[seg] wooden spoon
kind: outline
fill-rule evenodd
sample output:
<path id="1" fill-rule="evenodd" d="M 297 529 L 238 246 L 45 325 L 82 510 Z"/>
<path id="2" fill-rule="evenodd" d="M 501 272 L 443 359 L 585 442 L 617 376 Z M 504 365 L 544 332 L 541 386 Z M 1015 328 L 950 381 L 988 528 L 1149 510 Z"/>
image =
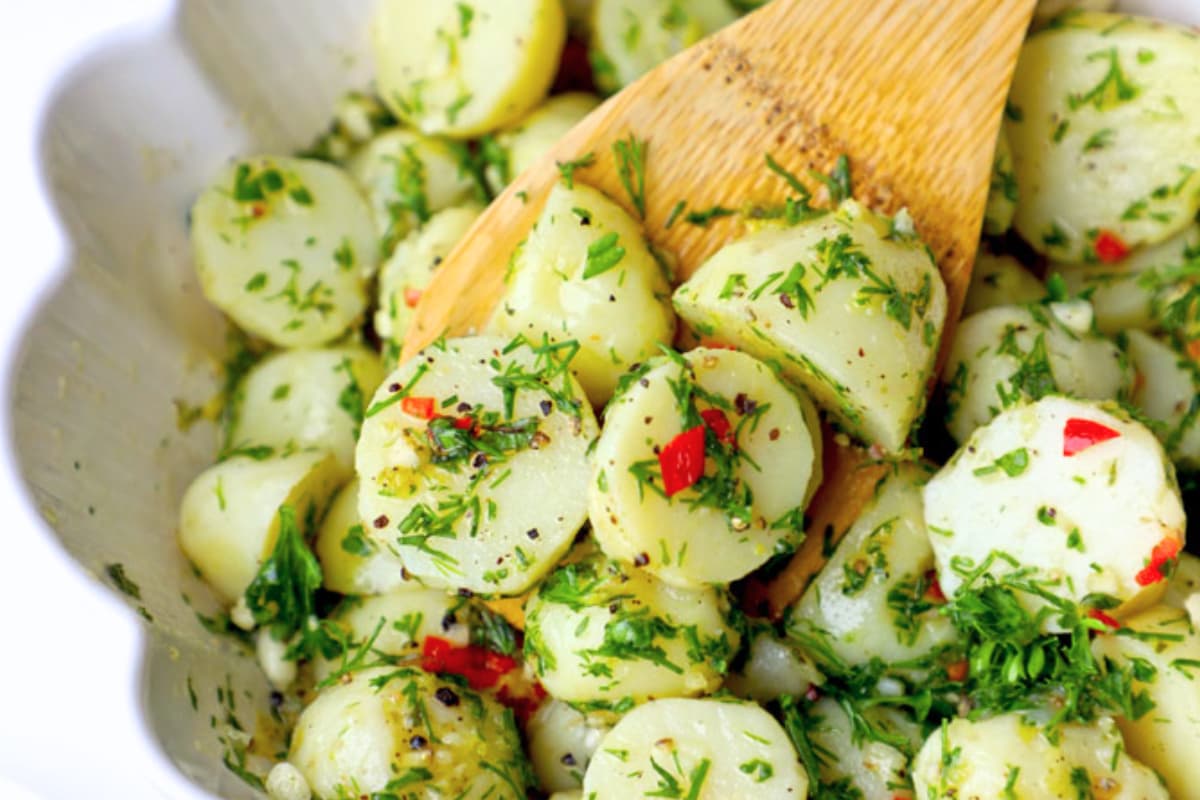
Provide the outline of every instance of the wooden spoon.
<path id="1" fill-rule="evenodd" d="M 675 256 L 678 278 L 686 278 L 719 248 L 740 234 L 743 224 L 737 215 L 715 218 L 708 227 L 687 223 L 676 207 L 683 200 L 688 211 L 781 202 L 791 193 L 786 183 L 764 166 L 767 155 L 818 190 L 808 171 L 828 172 L 842 153 L 850 158 L 856 199 L 889 215 L 907 206 L 923 239 L 932 249 L 948 287 L 950 303 L 943 352 L 961 308 L 977 246 L 1003 105 L 1035 0 L 776 0 L 654 69 L 591 113 L 495 200 L 441 266 L 421 302 L 402 350 L 406 359 L 441 334 L 461 335 L 484 327 L 500 294 L 508 257 L 530 229 L 559 173 L 557 165 L 593 155 L 593 165 L 576 170 L 574 178 L 600 189 L 635 213 L 618 174 L 612 146 L 631 135 L 646 142 L 644 229 L 652 244 Z M 757 595 L 761 608 L 775 615 L 793 601 L 824 562 L 823 554 L 854 520 L 884 470 L 858 450 L 827 437 L 825 482 L 811 506 L 808 538 L 789 566 Z"/>

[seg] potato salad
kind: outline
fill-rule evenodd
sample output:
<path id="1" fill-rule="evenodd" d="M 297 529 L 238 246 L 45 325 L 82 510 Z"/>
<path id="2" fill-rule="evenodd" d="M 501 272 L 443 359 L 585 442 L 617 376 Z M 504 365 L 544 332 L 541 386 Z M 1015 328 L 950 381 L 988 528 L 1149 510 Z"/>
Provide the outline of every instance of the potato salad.
<path id="1" fill-rule="evenodd" d="M 258 661 L 273 692 L 274 733 L 228 737 L 225 765 L 271 800 L 737 800 L 1200 799 L 1200 560 L 1185 550 L 1200 444 L 1200 34 L 1166 22 L 1112 13 L 1109 2 L 1042 1 L 1021 53 L 998 140 L 978 259 L 961 322 L 918 222 L 856 200 L 852 158 L 800 177 L 764 152 L 763 181 L 783 181 L 795 195 L 780 205 L 683 212 L 672 224 L 705 227 L 713 214 L 740 217 L 739 231 L 684 280 L 643 228 L 646 168 L 662 143 L 637 139 L 563 163 L 533 227 L 514 251 L 493 254 L 505 279 L 486 324 L 401 358 L 405 337 L 437 271 L 492 199 L 596 106 L 655 65 L 762 4 L 751 0 L 379 0 L 371 28 L 375 81 L 342 99 L 307 151 L 236 156 L 199 191 L 189 216 L 194 263 L 205 296 L 228 318 L 230 350 L 221 393 L 203 408 L 220 433 L 219 455 L 182 495 L 178 545 L 225 611 L 217 624 Z M 852 447 L 878 478 L 846 526 L 811 525 L 837 454 Z M 794 557 L 808 560 L 810 579 L 783 609 L 768 609 L 762 596 Z M 611 196 L 588 184 L 582 166 L 611 158 L 627 192 Z"/>

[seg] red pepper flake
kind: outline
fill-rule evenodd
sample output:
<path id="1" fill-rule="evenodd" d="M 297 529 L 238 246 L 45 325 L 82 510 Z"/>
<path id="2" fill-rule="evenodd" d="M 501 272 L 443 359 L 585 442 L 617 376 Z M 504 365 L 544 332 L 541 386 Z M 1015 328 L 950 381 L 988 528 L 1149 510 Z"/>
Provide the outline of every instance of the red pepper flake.
<path id="1" fill-rule="evenodd" d="M 459 416 L 454 419 L 453 426 L 459 430 L 469 430 L 474 424 L 474 420 L 468 416 Z"/>
<path id="2" fill-rule="evenodd" d="M 425 639 L 422 648 L 421 669 L 431 673 L 449 673 L 459 675 L 466 679 L 471 688 L 477 689 L 494 687 L 501 677 L 518 667 L 515 659 L 475 645 L 457 646 L 442 638 L 429 636 Z"/>
<path id="3" fill-rule="evenodd" d="M 264 216 L 266 212 L 266 206 L 261 203 L 255 203 L 250 207 L 251 216 L 254 218 L 260 218 Z"/>
<path id="4" fill-rule="evenodd" d="M 941 589 L 936 570 L 930 569 L 925 574 L 925 578 L 927 582 L 927 587 L 924 593 L 924 598 L 935 603 L 945 603 L 947 599 L 942 589 Z"/>
<path id="5" fill-rule="evenodd" d="M 1100 609 L 1093 608 L 1088 610 L 1088 616 L 1093 619 L 1098 621 L 1107 627 L 1114 630 L 1118 629 L 1122 627 L 1120 622 Z"/>
<path id="6" fill-rule="evenodd" d="M 1094 243 L 1095 254 L 1102 263 L 1115 263 L 1124 259 L 1130 252 L 1130 247 L 1114 232 L 1102 229 L 1098 233 Z"/>
<path id="7" fill-rule="evenodd" d="M 960 682 L 964 681 L 967 677 L 969 669 L 968 661 L 964 659 L 949 664 L 945 667 L 947 676 L 951 681 Z"/>
<path id="8" fill-rule="evenodd" d="M 1139 586 L 1148 586 L 1168 578 L 1169 566 L 1180 550 L 1180 541 L 1170 537 L 1164 537 L 1152 550 L 1146 567 L 1139 571 L 1134 578 Z"/>
<path id="9" fill-rule="evenodd" d="M 735 351 L 739 348 L 730 344 L 708 339 L 702 339 L 700 345 L 701 347 L 709 349 L 719 349 Z"/>
<path id="10" fill-rule="evenodd" d="M 409 308 L 415 308 L 419 302 L 423 294 L 422 290 L 411 288 L 406 288 L 403 294 L 405 306 Z"/>
<path id="11" fill-rule="evenodd" d="M 705 425 L 698 425 L 679 434 L 663 447 L 658 456 L 659 463 L 663 478 L 663 489 L 667 498 L 695 484 L 703 474 L 705 449 Z"/>
<path id="12" fill-rule="evenodd" d="M 1066 423 L 1063 432 L 1063 455 L 1067 457 L 1073 456 L 1093 446 L 1121 435 L 1118 431 L 1091 420 L 1080 418 L 1069 418 Z"/>
<path id="13" fill-rule="evenodd" d="M 401 404 L 401 408 L 403 412 L 422 419 L 429 420 L 434 417 L 435 400 L 431 397 L 414 397 L 410 396 L 402 399 Z"/>
<path id="14" fill-rule="evenodd" d="M 540 683 L 535 682 L 529 688 L 528 693 L 514 692 L 508 684 L 502 685 L 496 694 L 497 699 L 504 705 L 513 710 L 515 716 L 520 724 L 525 724 L 537 710 L 548 695 Z"/>
<path id="15" fill-rule="evenodd" d="M 732 446 L 736 446 L 736 436 L 725 413 L 721 409 L 711 408 L 700 412 L 701 417 L 709 429 L 713 431 L 718 440 Z"/>
<path id="16" fill-rule="evenodd" d="M 810 684 L 804 695 L 809 702 L 815 702 L 819 700 L 822 695 L 818 687 L 814 684 Z"/>
<path id="17" fill-rule="evenodd" d="M 1200 337 L 1189 341 L 1185 348 L 1188 355 L 1193 361 L 1200 363 Z"/>

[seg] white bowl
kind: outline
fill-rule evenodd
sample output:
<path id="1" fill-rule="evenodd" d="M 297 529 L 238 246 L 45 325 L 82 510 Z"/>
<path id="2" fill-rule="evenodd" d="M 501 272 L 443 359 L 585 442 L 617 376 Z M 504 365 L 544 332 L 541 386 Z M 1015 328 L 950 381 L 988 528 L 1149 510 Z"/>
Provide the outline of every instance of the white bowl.
<path id="1" fill-rule="evenodd" d="M 215 457 L 215 431 L 206 422 L 180 432 L 172 399 L 199 404 L 213 393 L 218 380 L 214 365 L 223 352 L 220 318 L 200 296 L 190 265 L 185 216 L 195 193 L 227 157 L 255 151 L 288 152 L 306 144 L 324 127 L 336 96 L 370 80 L 364 28 L 372 0 L 183 0 L 124 0 L 77 4 L 61 1 L 32 4 L 14 37 L 15 63 L 4 70 L 26 96 L 13 147 L 0 148 L 15 157 L 5 201 L 21 204 L 3 217 L 18 222 L 11 234 L 3 325 L 11 407 L 5 421 L 13 450 L 2 465 L 6 486 L 24 485 L 26 497 L 11 490 L 3 506 L 10 531 L 0 595 L 6 618 L 0 673 L 0 797 L 22 798 L 21 787 L 45 798 L 257 796 L 222 765 L 227 686 L 233 686 L 238 719 L 249 731 L 270 693 L 255 664 L 200 627 L 195 612 L 216 610 L 208 591 L 192 574 L 176 546 L 177 504 L 189 480 Z M 1200 24 L 1200 0 L 1128 0 L 1124 9 Z M 141 600 L 122 602 L 103 571 L 116 562 L 140 588 Z M 145 626 L 133 612 L 141 605 L 155 621 Z M 40 293 L 39 306 L 29 319 L 29 298 Z"/>

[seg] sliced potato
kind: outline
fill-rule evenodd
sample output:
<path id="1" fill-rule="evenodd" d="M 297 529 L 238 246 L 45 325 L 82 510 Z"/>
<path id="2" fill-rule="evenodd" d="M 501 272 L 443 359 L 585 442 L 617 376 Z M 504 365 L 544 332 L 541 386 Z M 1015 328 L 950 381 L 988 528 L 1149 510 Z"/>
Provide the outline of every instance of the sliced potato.
<path id="1" fill-rule="evenodd" d="M 668 58 L 735 20 L 737 16 L 726 0 L 595 0 L 592 21 L 591 56 L 595 83 L 605 93 L 616 92 Z"/>
<path id="2" fill-rule="evenodd" d="M 999 575 L 1020 566 L 1033 569 L 1037 579 L 1058 582 L 1047 589 L 1073 602 L 1089 605 L 1102 595 L 1106 605 L 1121 605 L 1110 612 L 1119 619 L 1157 602 L 1166 589 L 1166 567 L 1157 553 L 1182 549 L 1186 521 L 1173 468 L 1154 435 L 1115 406 L 1049 396 L 1033 404 L 1009 409 L 973 434 L 967 442 L 924 488 L 925 520 L 937 561 L 941 589 L 950 597 L 963 585 L 963 572 L 982 567 L 993 553 L 1007 554 L 1015 564 L 999 556 L 986 572 Z M 1029 595 L 1019 598 L 1037 612 Z M 1049 630 L 1055 623 L 1052 615 L 1043 623 Z"/>
<path id="3" fill-rule="evenodd" d="M 1014 221 L 1015 228 L 1035 249 L 1059 261 L 1113 261 L 1131 248 L 1160 241 L 1188 226 L 1200 206 L 1200 139 L 1194 134 L 1200 117 L 1200 37 L 1183 27 L 1156 20 L 1096 12 L 1074 13 L 1066 23 L 1048 26 L 1029 37 L 1023 47 L 1012 86 L 1006 123 L 1021 195 Z"/>
<path id="4" fill-rule="evenodd" d="M 676 796 L 699 800 L 726 800 L 730 798 L 806 798 L 809 781 L 782 726 L 757 704 L 711 699 L 664 699 L 652 701 L 631 711 L 604 737 L 584 777 L 583 795 L 603 799 L 649 797 L 666 785 L 679 788 Z"/>
<path id="5" fill-rule="evenodd" d="M 602 738 L 611 727 L 597 719 L 595 715 L 587 715 L 566 703 L 551 698 L 545 701 L 531 717 L 526 727 L 529 755 L 541 790 L 550 792 L 569 791 L 581 788 L 585 771 Z"/>
<path id="6" fill-rule="evenodd" d="M 1169 796 L 1151 769 L 1127 755 L 1118 729 L 1110 718 L 1102 718 L 1090 725 L 1061 725 L 1051 732 L 1016 712 L 976 721 L 958 717 L 931 734 L 915 760 L 913 774 L 917 797 L 935 800 L 942 798 L 1058 798 L 1103 797 L 1112 800 L 1166 800 Z"/>
<path id="7" fill-rule="evenodd" d="M 598 432 L 593 412 L 556 349 L 484 336 L 435 342 L 387 377 L 367 411 L 355 458 L 361 485 L 359 511 L 373 542 L 399 556 L 410 574 L 431 587 L 463 589 L 486 594 L 519 594 L 534 585 L 567 550 L 586 516 L 586 486 L 591 474 L 587 453 Z"/>
<path id="8" fill-rule="evenodd" d="M 382 99 L 397 116 L 428 134 L 440 133 L 459 138 L 472 137 L 513 122 L 543 99 L 554 77 L 566 34 L 566 21 L 561 0 L 490 0 L 486 2 L 429 2 L 425 0 L 382 0 L 376 9 L 372 29 L 373 52 L 377 68 L 376 79 Z"/>
<path id="9" fill-rule="evenodd" d="M 415 313 L 416 306 L 442 260 L 467 232 L 481 212 L 481 208 L 473 203 L 446 209 L 434 214 L 424 227 L 412 232 L 396 246 L 392 254 L 380 269 L 378 288 L 379 301 L 374 319 L 376 334 L 392 343 L 397 353 Z"/>
<path id="10" fill-rule="evenodd" d="M 846 201 L 837 212 L 787 228 L 769 228 L 724 246 L 676 291 L 674 300 L 678 313 L 695 329 L 717 341 L 732 344 L 760 358 L 777 362 L 786 377 L 804 388 L 836 422 L 858 438 L 893 452 L 901 450 L 922 411 L 947 307 L 945 287 L 927 248 L 853 201 Z"/>
<path id="11" fill-rule="evenodd" d="M 1006 408 L 1058 392 L 1088 399 L 1102 400 L 1122 398 L 1133 384 L 1133 373 L 1122 350 L 1111 341 L 1091 331 L 1092 310 L 1085 300 L 1041 305 L 995 307 L 970 316 L 960 323 L 941 378 L 945 385 L 947 430 L 960 443 Z"/>
<path id="12" fill-rule="evenodd" d="M 594 95 L 582 92 L 572 92 L 551 97 L 514 125 L 497 133 L 494 139 L 504 154 L 503 169 L 493 169 L 488 175 L 489 183 L 496 192 L 525 171 L 600 103 L 600 99 Z"/>
<path id="13" fill-rule="evenodd" d="M 355 444 L 367 402 L 383 378 L 382 367 L 376 354 L 362 346 L 322 349 L 300 349 L 276 353 L 259 362 L 247 373 L 240 387 L 240 400 L 230 433 L 232 448 L 268 447 L 281 450 L 291 447 L 314 448 L 330 451 L 347 473 L 353 470 Z"/>
<path id="14" fill-rule="evenodd" d="M 1047 291 L 1042 282 L 1010 255 L 996 255 L 981 247 L 977 255 L 971 274 L 971 280 L 964 303 L 963 316 L 967 317 L 980 311 L 999 306 L 1020 305 L 1036 302 L 1046 297 Z"/>
<path id="15" fill-rule="evenodd" d="M 191 241 L 196 267 L 205 296 L 245 330 L 282 347 L 318 346 L 339 336 L 361 315 L 367 303 L 363 275 L 373 271 L 378 259 L 367 205 L 352 181 L 340 168 L 318 161 L 270 156 L 240 159 L 226 167 L 200 195 L 191 209 Z"/>
<path id="16" fill-rule="evenodd" d="M 783 640 L 771 630 L 763 630 L 754 635 L 742 665 L 727 676 L 724 687 L 738 697 L 764 703 L 778 699 L 781 695 L 802 696 L 813 687 L 821 685 L 825 678 L 806 655 Z"/>
<path id="17" fill-rule="evenodd" d="M 1011 226 L 1016 210 L 1019 197 L 1019 190 L 1013 167 L 1012 151 L 1006 131 L 1002 127 L 998 138 L 993 161 L 992 173 L 984 216 L 983 227 L 985 233 L 995 236 L 1003 235 Z"/>
<path id="18" fill-rule="evenodd" d="M 554 571 L 541 585 L 526 607 L 525 654 L 543 685 L 553 697 L 570 702 L 612 707 L 630 699 L 638 702 L 652 697 L 691 696 L 713 691 L 718 686 L 739 643 L 739 633 L 728 623 L 729 599 L 723 591 L 712 588 L 683 589 L 661 582 L 643 571 L 626 569 L 597 552 Z"/>
<path id="19" fill-rule="evenodd" d="M 1200 257 L 1200 224 L 1194 224 L 1161 242 L 1136 249 L 1126 258 L 1117 264 L 1054 264 L 1050 269 L 1062 274 L 1069 289 L 1074 293 L 1090 292 L 1089 298 L 1095 310 L 1097 327 L 1101 332 L 1112 335 L 1128 329 L 1154 330 L 1162 326 L 1161 315 L 1164 302 L 1169 302 L 1173 288 L 1186 284 L 1187 276 L 1182 268 L 1186 261 Z"/>
<path id="20" fill-rule="evenodd" d="M 828 562 L 794 606 L 786 612 L 788 632 L 802 640 L 813 635 L 849 665 L 864 665 L 875 659 L 897 662 L 920 658 L 957 636 L 950 620 L 939 613 L 939 603 L 931 593 L 934 558 L 924 520 L 922 489 L 933 470 L 921 464 L 899 464 L 875 490 L 874 497 L 837 545 Z"/>
<path id="21" fill-rule="evenodd" d="M 1200 763 L 1196 758 L 1196 746 L 1200 739 L 1200 689 L 1196 686 L 1200 675 L 1200 636 L 1185 612 L 1160 605 L 1128 620 L 1128 631 L 1139 635 L 1106 634 L 1095 638 L 1092 648 L 1098 659 L 1111 659 L 1120 664 L 1132 664 L 1143 679 L 1134 683 L 1133 691 L 1146 691 L 1155 708 L 1136 720 L 1118 718 L 1117 723 L 1123 734 L 1127 751 L 1163 776 L 1173 798 L 1194 797 L 1200 784 Z"/>
<path id="22" fill-rule="evenodd" d="M 322 451 L 303 451 L 289 455 L 258 460 L 249 456 L 235 456 L 214 465 L 198 476 L 186 490 L 180 508 L 179 541 L 183 552 L 222 599 L 231 604 L 241 597 L 273 550 L 279 531 L 279 507 L 288 505 L 295 509 L 297 520 L 302 521 L 312 516 L 319 517 L 333 493 L 347 476 L 332 454 Z"/>
<path id="23" fill-rule="evenodd" d="M 597 542 L 609 557 L 643 568 L 670 583 L 681 586 L 723 583 L 739 579 L 777 554 L 792 550 L 803 534 L 803 512 L 820 477 L 820 436 L 806 402 L 793 393 L 765 364 L 737 351 L 699 348 L 684 355 L 652 360 L 606 409 L 605 425 L 594 453 L 595 472 L 589 488 L 589 515 Z M 686 485 L 684 472 L 698 458 L 695 482 Z"/>
<path id="24" fill-rule="evenodd" d="M 536 340 L 545 335 L 556 341 L 576 340 L 580 349 L 572 361 L 572 369 L 595 406 L 603 406 L 610 398 L 620 376 L 632 366 L 658 353 L 658 343 L 671 343 L 676 322 L 669 303 L 670 283 L 644 239 L 639 225 L 620 206 L 595 189 L 576 183 L 572 189 L 561 183 L 553 189 L 533 230 L 514 254 L 506 278 L 506 288 L 489 324 L 492 331 L 509 336 L 520 334 Z"/>
<path id="25" fill-rule="evenodd" d="M 1200 367 L 1187 356 L 1179 352 L 1168 342 L 1156 339 L 1141 331 L 1131 330 L 1126 335 L 1126 349 L 1138 375 L 1132 397 L 1133 402 L 1148 418 L 1162 424 L 1158 432 L 1168 453 L 1177 464 L 1192 469 L 1200 468 Z"/>
<path id="26" fill-rule="evenodd" d="M 807 725 L 808 740 L 821 752 L 819 778 L 821 785 L 829 790 L 840 789 L 839 797 L 888 798 L 892 800 L 906 800 L 913 797 L 908 756 L 896 747 L 880 741 L 865 739 L 856 733 L 850 718 L 839 704 L 831 698 L 821 698 L 805 712 L 811 718 Z M 886 725 L 886 720 L 872 719 L 875 724 Z"/>
<path id="27" fill-rule="evenodd" d="M 318 798 L 337 798 L 401 792 L 414 797 L 488 798 L 492 800 L 526 800 L 528 768 L 512 713 L 488 696 L 414 668 L 379 668 L 362 671 L 320 692 L 301 714 L 292 735 L 288 761 L 299 769 Z"/>
<path id="28" fill-rule="evenodd" d="M 366 533 L 366 527 L 358 513 L 359 481 L 354 479 L 341 489 L 331 504 L 318 530 L 313 549 L 322 569 L 324 588 L 347 595 L 370 595 L 381 594 L 406 586 L 420 586 L 407 577 L 400 559 L 389 551 L 378 546 Z"/>

